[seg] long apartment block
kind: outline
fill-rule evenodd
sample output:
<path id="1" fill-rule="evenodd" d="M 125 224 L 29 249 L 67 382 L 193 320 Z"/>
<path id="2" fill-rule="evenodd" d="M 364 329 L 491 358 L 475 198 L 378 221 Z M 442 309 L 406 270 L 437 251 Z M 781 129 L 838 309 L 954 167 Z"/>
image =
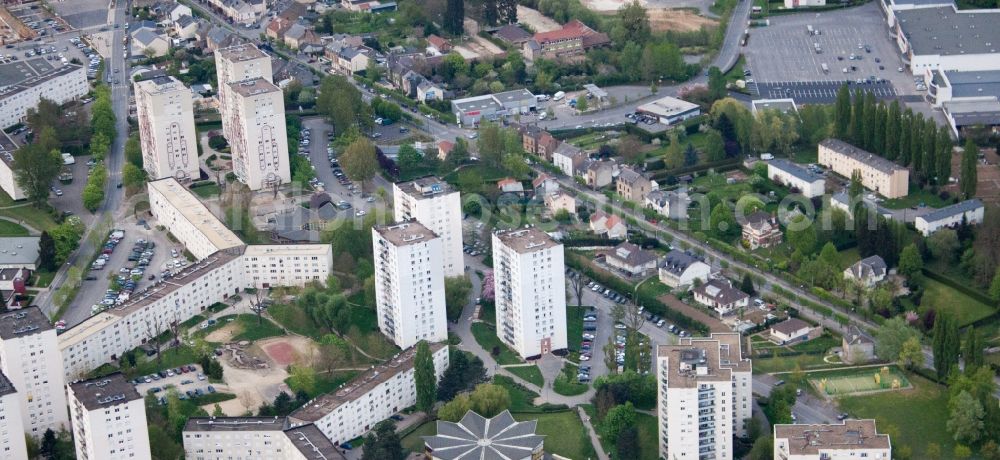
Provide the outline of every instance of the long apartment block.
<path id="1" fill-rule="evenodd" d="M 345 460 L 336 445 L 332 443 L 312 424 L 292 426 L 287 417 L 193 417 L 188 419 L 182 432 L 183 444 L 186 460 L 224 460 L 247 459 L 289 460 Z"/>
<path id="2" fill-rule="evenodd" d="M 843 177 L 850 178 L 857 171 L 860 175 L 860 179 L 864 187 L 889 199 L 904 197 L 908 194 L 908 184 L 909 170 L 893 162 L 875 154 L 866 151 L 838 139 L 829 138 L 820 142 L 818 146 L 818 163 L 824 165 Z"/>

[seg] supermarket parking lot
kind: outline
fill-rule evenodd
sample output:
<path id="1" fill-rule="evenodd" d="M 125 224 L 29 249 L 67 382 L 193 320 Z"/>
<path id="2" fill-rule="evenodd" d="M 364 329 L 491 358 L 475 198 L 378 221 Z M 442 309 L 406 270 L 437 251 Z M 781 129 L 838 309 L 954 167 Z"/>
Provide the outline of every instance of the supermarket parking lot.
<path id="1" fill-rule="evenodd" d="M 106 24 L 108 20 L 109 4 L 109 0 L 59 0 L 48 3 L 54 8 L 56 13 L 70 25 L 75 28 L 87 28 Z"/>
<path id="2" fill-rule="evenodd" d="M 748 86 L 750 92 L 761 98 L 773 99 L 784 98 L 792 98 L 799 104 L 823 104 L 835 102 L 837 92 L 844 83 L 849 83 L 852 95 L 858 91 L 874 94 L 877 99 L 890 99 L 897 96 L 897 92 L 890 82 L 862 83 L 830 80 L 832 81 L 755 83 Z"/>

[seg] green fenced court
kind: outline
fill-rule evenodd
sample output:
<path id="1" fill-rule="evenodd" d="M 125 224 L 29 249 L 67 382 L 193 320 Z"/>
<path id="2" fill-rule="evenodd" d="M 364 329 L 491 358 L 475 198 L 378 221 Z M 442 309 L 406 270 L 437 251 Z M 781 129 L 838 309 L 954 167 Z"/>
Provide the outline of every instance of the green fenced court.
<path id="1" fill-rule="evenodd" d="M 808 380 L 821 393 L 832 396 L 839 396 L 887 390 L 907 389 L 911 386 L 908 380 L 898 368 L 893 367 L 872 367 L 839 371 L 809 373 Z"/>

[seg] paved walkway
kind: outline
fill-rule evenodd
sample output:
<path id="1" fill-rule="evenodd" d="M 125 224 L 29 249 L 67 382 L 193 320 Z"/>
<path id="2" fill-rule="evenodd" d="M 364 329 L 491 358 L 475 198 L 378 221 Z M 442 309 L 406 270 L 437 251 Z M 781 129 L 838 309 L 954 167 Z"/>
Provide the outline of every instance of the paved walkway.
<path id="1" fill-rule="evenodd" d="M 578 407 L 577 410 L 582 422 L 584 425 L 593 446 L 597 454 L 599 460 L 609 460 L 609 456 L 604 452 L 603 447 L 597 434 L 590 421 L 589 415 L 584 411 L 582 407 Z"/>
<path id="2" fill-rule="evenodd" d="M 41 234 L 41 231 L 33 227 L 22 220 L 12 218 L 4 216 L 0 216 L 0 220 L 2 220 L 17 224 L 27 229 L 30 236 L 37 236 Z"/>

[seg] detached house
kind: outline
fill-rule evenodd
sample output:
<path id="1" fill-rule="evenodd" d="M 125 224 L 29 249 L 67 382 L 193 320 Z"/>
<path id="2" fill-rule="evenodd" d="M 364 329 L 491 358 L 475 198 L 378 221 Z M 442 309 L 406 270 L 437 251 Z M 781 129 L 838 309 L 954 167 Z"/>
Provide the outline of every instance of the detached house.
<path id="1" fill-rule="evenodd" d="M 447 40 L 439 36 L 432 34 L 426 38 L 428 45 L 426 51 L 428 55 L 435 56 L 446 54 L 450 52 L 453 48 L 452 44 Z"/>
<path id="2" fill-rule="evenodd" d="M 690 203 L 690 199 L 686 189 L 680 189 L 676 191 L 665 191 L 659 190 L 650 192 L 645 195 L 644 203 L 646 208 L 653 210 L 659 214 L 671 219 L 683 219 L 687 218 L 687 209 Z"/>
<path id="3" fill-rule="evenodd" d="M 553 215 L 562 210 L 566 210 L 569 214 L 574 215 L 576 214 L 576 202 L 574 197 L 568 194 L 556 191 L 558 192 L 545 195 L 543 199 L 546 207 Z"/>
<path id="4" fill-rule="evenodd" d="M 354 73 L 366 70 L 371 60 L 375 59 L 376 53 L 373 49 L 363 46 L 359 47 L 349 47 L 341 49 L 337 55 L 336 68 L 347 75 L 353 75 Z"/>
<path id="5" fill-rule="evenodd" d="M 699 303 L 712 309 L 721 316 L 730 314 L 739 309 L 747 307 L 749 302 L 749 296 L 739 289 L 735 288 L 730 280 L 723 278 L 715 278 L 693 289 L 694 299 Z"/>
<path id="6" fill-rule="evenodd" d="M 790 318 L 782 322 L 772 325 L 770 329 L 770 334 L 772 338 L 780 344 L 787 344 L 796 341 L 803 341 L 808 340 L 814 331 L 822 332 L 820 328 L 815 328 L 799 318 Z"/>
<path id="7" fill-rule="evenodd" d="M 642 249 L 637 245 L 627 242 L 623 242 L 617 246 L 611 251 L 605 254 L 605 260 L 608 266 L 615 268 L 623 272 L 629 276 L 640 276 L 644 275 L 648 272 L 656 269 L 657 260 L 654 253 Z"/>
<path id="8" fill-rule="evenodd" d="M 616 182 L 616 190 L 619 195 L 625 199 L 630 201 L 641 202 L 651 190 L 652 186 L 651 181 L 635 170 L 627 166 L 620 167 Z"/>
<path id="9" fill-rule="evenodd" d="M 884 260 L 878 255 L 874 255 L 861 260 L 844 270 L 844 279 L 848 281 L 857 281 L 863 286 L 869 288 L 884 280 L 887 273 L 887 266 Z"/>
<path id="10" fill-rule="evenodd" d="M 609 185 L 612 183 L 617 166 L 613 161 L 593 161 L 588 166 L 586 172 L 586 184 L 593 189 L 599 189 Z"/>
<path id="11" fill-rule="evenodd" d="M 540 173 L 532 182 L 533 191 L 537 195 L 545 195 L 557 192 L 559 189 L 559 184 L 554 178 L 545 173 Z"/>
<path id="12" fill-rule="evenodd" d="M 621 218 L 616 215 L 609 215 L 603 211 L 599 210 L 590 215 L 590 228 L 592 232 L 599 236 L 604 236 L 610 239 L 620 239 L 627 236 L 627 227 Z"/>
<path id="13" fill-rule="evenodd" d="M 438 157 L 441 161 L 445 161 L 453 148 L 455 147 L 455 143 L 447 140 L 442 140 L 437 143 Z"/>
<path id="14" fill-rule="evenodd" d="M 507 193 L 513 193 L 524 194 L 524 189 L 523 184 L 519 181 L 513 178 L 509 177 L 502 179 L 497 182 L 498 187 L 502 192 Z"/>
<path id="15" fill-rule="evenodd" d="M 676 288 L 680 286 L 689 286 L 694 284 L 695 280 L 699 280 L 703 283 L 707 281 L 711 273 L 711 267 L 707 264 L 691 253 L 679 251 L 675 249 L 668 252 L 659 267 L 658 273 L 660 281 L 664 284 L 672 288 Z"/>
<path id="16" fill-rule="evenodd" d="M 186 40 L 194 38 L 198 30 L 199 26 L 198 21 L 191 16 L 182 16 L 174 22 L 174 31 L 179 38 Z"/>
<path id="17" fill-rule="evenodd" d="M 553 164 L 569 177 L 586 175 L 582 167 L 587 159 L 587 155 L 579 148 L 569 143 L 563 142 L 559 142 L 553 153 L 552 158 Z"/>
<path id="18" fill-rule="evenodd" d="M 765 212 L 756 212 L 746 217 L 746 222 L 742 224 L 742 239 L 747 242 L 751 251 L 760 248 L 768 248 L 780 244 L 782 239 L 782 233 L 776 217 Z"/>

